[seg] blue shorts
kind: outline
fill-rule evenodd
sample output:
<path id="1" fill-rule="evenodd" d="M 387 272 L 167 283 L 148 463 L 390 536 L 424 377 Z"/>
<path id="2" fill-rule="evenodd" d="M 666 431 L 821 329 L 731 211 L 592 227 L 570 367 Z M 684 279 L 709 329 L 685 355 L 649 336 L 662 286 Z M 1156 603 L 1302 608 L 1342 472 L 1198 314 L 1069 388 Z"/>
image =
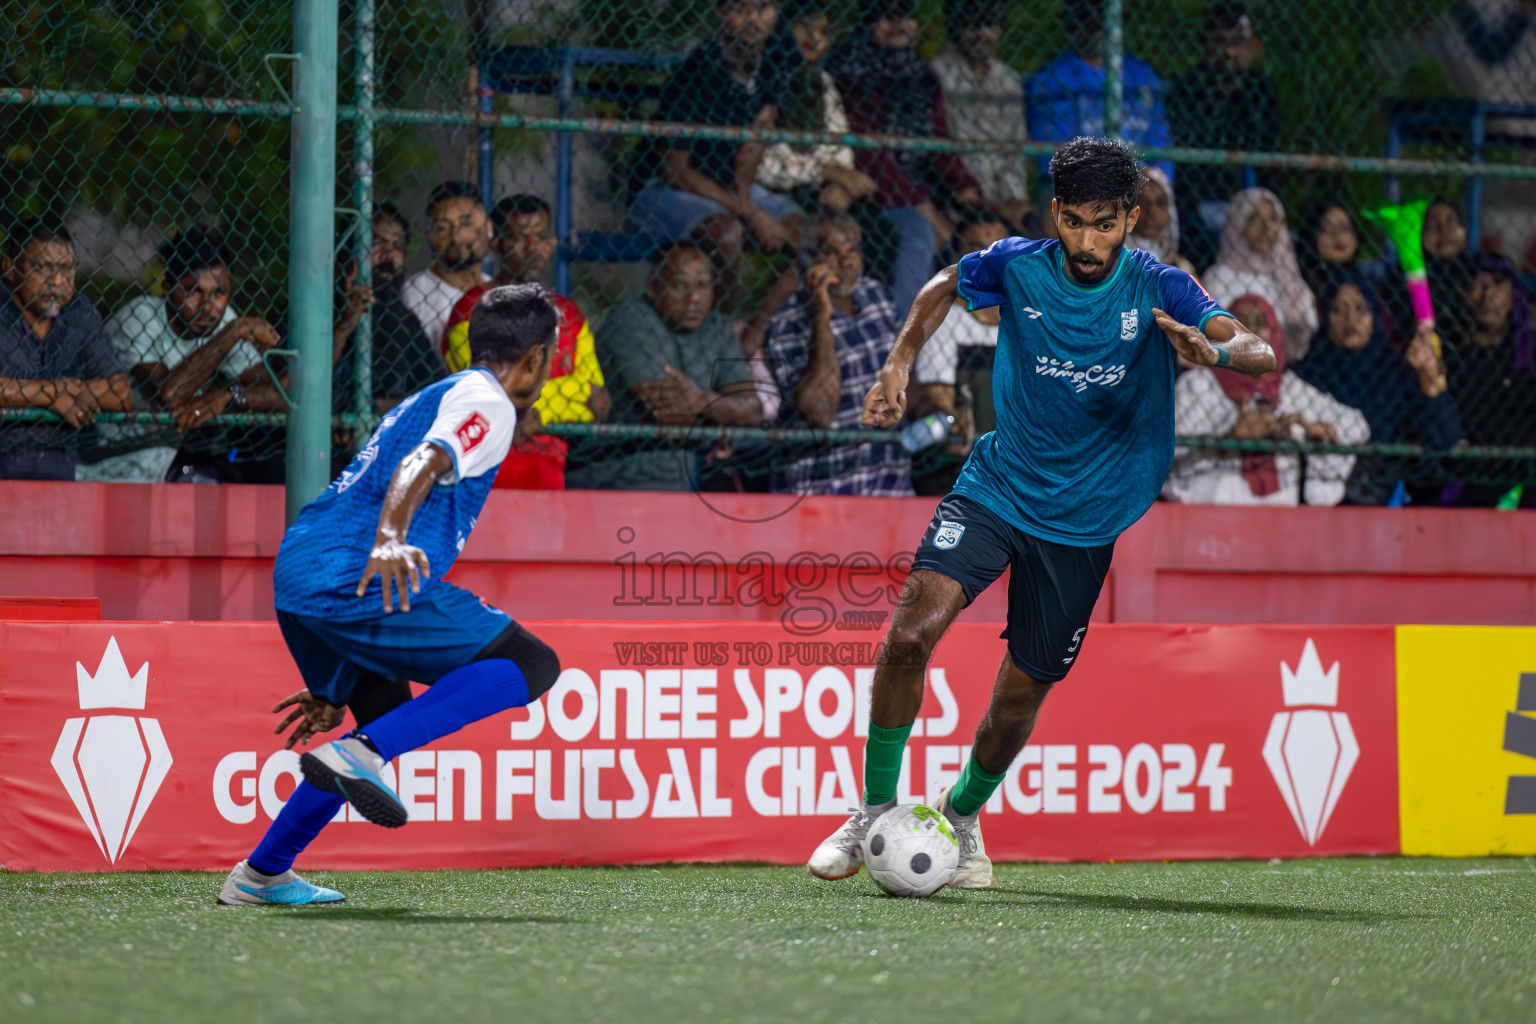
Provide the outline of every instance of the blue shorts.
<path id="1" fill-rule="evenodd" d="M 309 692 L 339 706 L 345 703 L 360 678 L 366 673 L 430 684 L 449 671 L 468 664 L 514 622 L 509 615 L 485 603 L 481 598 L 448 582 L 438 582 L 422 594 L 412 596 L 410 611 L 385 613 L 380 606 L 376 615 L 347 619 L 325 618 L 277 611 L 278 624 Z"/>
<path id="2" fill-rule="evenodd" d="M 1051 684 L 1063 679 L 1080 654 L 1094 606 L 1110 569 L 1114 544 L 1082 548 L 1049 542 L 1019 530 L 967 496 L 951 492 L 939 504 L 914 558 L 913 569 L 929 569 L 960 583 L 968 604 L 1006 570 L 1010 570 L 1007 626 L 1002 634 L 1015 667 L 1037 681 Z"/>

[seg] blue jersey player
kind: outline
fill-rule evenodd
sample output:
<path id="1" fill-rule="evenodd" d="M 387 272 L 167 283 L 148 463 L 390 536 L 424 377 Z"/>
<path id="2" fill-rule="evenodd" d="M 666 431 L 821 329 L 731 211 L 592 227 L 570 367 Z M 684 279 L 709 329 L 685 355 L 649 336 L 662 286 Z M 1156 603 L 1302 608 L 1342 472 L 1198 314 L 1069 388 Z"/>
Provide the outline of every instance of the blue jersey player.
<path id="1" fill-rule="evenodd" d="M 273 573 L 278 624 L 307 688 L 274 708 L 294 707 L 277 732 L 294 725 L 287 746 L 338 726 L 350 706 L 357 729 L 301 757 L 302 781 L 252 854 L 233 868 L 219 895 L 219 903 L 244 906 L 336 903 L 344 898 L 333 890 L 309 884 L 290 869 L 294 859 L 348 801 L 369 821 L 394 828 L 406 824 L 407 810 L 380 774 L 388 761 L 490 715 L 534 701 L 554 684 L 560 671 L 556 653 L 501 611 L 442 579 L 465 544 L 511 444 L 520 412 L 533 405 L 549 372 L 559 316 L 538 285 L 510 285 L 490 290 L 473 309 L 467 334 L 474 365 L 406 398 L 386 415 L 367 444 L 322 495 L 304 508 L 283 539 Z M 432 685 L 423 695 L 412 700 L 408 679 Z"/>
<path id="2" fill-rule="evenodd" d="M 862 842 L 873 819 L 894 804 L 904 747 L 922 700 L 926 660 L 956 615 L 1008 569 L 1007 649 L 960 781 L 937 799 L 961 843 L 960 863 L 950 885 L 987 888 L 993 880 L 976 816 L 1023 748 L 1046 694 L 1079 657 L 1117 537 L 1144 514 L 1159 492 L 1173 459 L 1175 358 L 1259 375 L 1275 368 L 1269 346 L 1216 304 L 1189 275 L 1123 243 L 1139 217 L 1137 198 L 1142 171 L 1133 151 L 1108 139 L 1078 138 L 1059 149 L 1051 163 L 1054 197 L 1050 206 L 1060 240 L 1004 239 L 937 274 L 922 290 L 865 406 L 864 425 L 889 427 L 902 418 L 912 362 L 959 295 L 972 308 L 1000 307 L 1001 325 L 994 366 L 995 430 L 979 439 L 952 492 L 942 500 L 919 546 L 874 676 L 862 806 L 810 856 L 808 870 L 824 879 L 847 878 L 862 867 Z"/>

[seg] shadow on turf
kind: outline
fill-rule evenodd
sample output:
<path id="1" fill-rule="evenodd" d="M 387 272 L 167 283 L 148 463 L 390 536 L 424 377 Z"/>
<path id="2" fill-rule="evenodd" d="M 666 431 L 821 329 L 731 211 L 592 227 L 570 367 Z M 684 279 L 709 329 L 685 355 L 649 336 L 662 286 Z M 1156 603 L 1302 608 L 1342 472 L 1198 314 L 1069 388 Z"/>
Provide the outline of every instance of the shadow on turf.
<path id="1" fill-rule="evenodd" d="M 1042 902 L 1086 908 L 1173 914 L 1203 914 L 1238 916 L 1259 919 L 1377 924 L 1389 921 L 1413 919 L 1422 915 L 1313 908 L 1264 903 L 1179 900 L 1151 897 L 1072 893 L 1010 887 L 1005 890 L 993 890 L 992 902 L 1013 903 L 1038 907 Z M 1012 893 L 1035 898 L 1029 899 L 1009 898 Z"/>
<path id="2" fill-rule="evenodd" d="M 300 920 L 321 923 L 339 920 L 404 923 L 409 924 L 588 924 L 589 920 L 548 915 L 524 915 L 514 916 L 428 913 L 406 908 L 379 907 L 375 908 L 351 907 L 347 908 L 303 908 L 294 913 L 284 915 L 285 924 Z"/>

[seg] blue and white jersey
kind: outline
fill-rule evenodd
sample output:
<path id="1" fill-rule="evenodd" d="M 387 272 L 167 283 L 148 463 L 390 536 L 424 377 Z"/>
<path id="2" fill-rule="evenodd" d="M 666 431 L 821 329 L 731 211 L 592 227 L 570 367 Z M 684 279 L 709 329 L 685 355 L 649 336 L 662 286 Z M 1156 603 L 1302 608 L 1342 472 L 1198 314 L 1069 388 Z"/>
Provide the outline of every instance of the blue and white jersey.
<path id="1" fill-rule="evenodd" d="M 413 516 L 406 541 L 427 553 L 432 577 L 421 580 L 424 594 L 446 575 L 469 536 L 493 484 L 495 472 L 509 451 L 519 414 L 493 373 L 483 368 L 473 368 L 459 372 L 406 398 L 386 414 L 366 445 L 321 496 L 305 506 L 284 537 L 274 568 L 274 604 L 282 612 L 328 618 L 376 617 L 382 609 L 381 580 L 375 576 L 362 598 L 354 592 L 373 547 L 386 491 L 399 462 L 423 441 L 434 443 L 453 458 L 453 473 L 440 479 Z"/>
<path id="2" fill-rule="evenodd" d="M 1184 271 L 1162 264 L 1144 250 L 1123 250 L 1106 281 L 1089 287 L 1069 278 L 1059 241 L 1014 238 L 961 258 L 959 292 L 973 309 L 1001 306 L 1001 321 L 994 370 L 995 429 L 978 440 L 954 488 L 1029 534 L 1056 543 L 1087 548 L 1109 543 L 1144 514 L 1160 491 L 1173 459 L 1175 352 L 1151 313 L 1155 306 L 1182 323 L 1203 328 L 1211 316 L 1229 315 Z"/>

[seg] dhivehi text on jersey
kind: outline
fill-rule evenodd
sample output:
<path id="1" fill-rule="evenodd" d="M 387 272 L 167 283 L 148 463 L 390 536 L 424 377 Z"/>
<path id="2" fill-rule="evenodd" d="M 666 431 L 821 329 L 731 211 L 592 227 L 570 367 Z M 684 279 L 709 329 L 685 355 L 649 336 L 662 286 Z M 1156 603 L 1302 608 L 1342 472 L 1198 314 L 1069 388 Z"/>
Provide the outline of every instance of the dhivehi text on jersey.
<path id="1" fill-rule="evenodd" d="M 1057 359 L 1038 355 L 1035 370 L 1038 375 L 1060 378 L 1073 385 L 1077 392 L 1082 392 L 1091 384 L 1107 387 L 1114 387 L 1125 378 L 1127 368 L 1126 364 L 1106 366 L 1097 364 L 1085 369 L 1078 369 L 1073 361 L 1063 362 Z"/>

